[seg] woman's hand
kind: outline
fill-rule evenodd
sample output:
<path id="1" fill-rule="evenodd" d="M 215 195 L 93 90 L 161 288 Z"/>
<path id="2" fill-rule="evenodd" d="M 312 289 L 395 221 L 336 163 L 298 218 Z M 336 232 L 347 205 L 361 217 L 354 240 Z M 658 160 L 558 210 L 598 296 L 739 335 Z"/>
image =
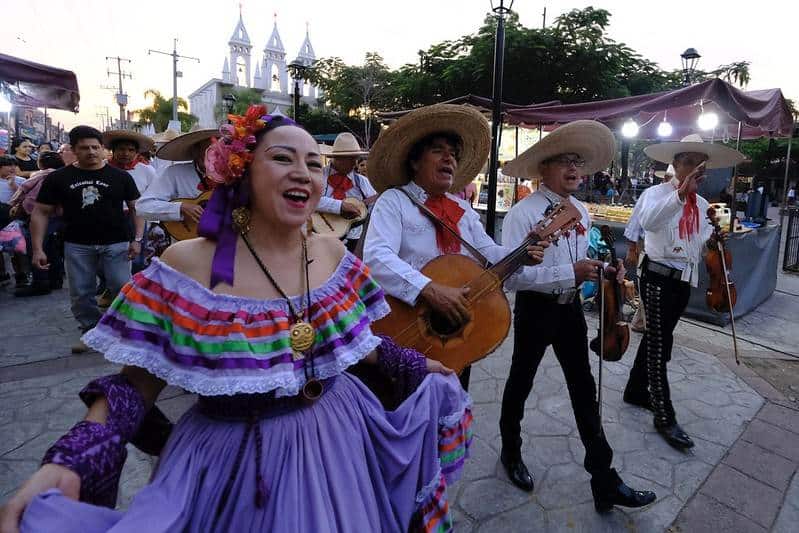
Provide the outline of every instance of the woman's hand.
<path id="1" fill-rule="evenodd" d="M 439 373 L 445 375 L 449 375 L 454 373 L 454 371 L 444 365 L 440 362 L 434 359 L 426 358 L 426 367 L 428 373 Z"/>
<path id="2" fill-rule="evenodd" d="M 25 509 L 32 499 L 39 494 L 53 488 L 59 489 L 67 498 L 78 500 L 80 493 L 80 478 L 76 473 L 63 466 L 54 464 L 46 464 L 40 468 L 0 510 L 0 533 L 18 533 L 20 520 Z"/>

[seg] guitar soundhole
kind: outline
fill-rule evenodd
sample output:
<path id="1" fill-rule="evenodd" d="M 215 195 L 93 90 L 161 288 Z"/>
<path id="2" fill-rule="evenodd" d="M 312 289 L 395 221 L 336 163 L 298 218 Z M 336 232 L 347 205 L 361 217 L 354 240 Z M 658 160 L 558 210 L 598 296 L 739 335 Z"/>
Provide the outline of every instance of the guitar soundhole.
<path id="1" fill-rule="evenodd" d="M 450 337 L 458 333 L 462 328 L 462 326 L 452 324 L 445 316 L 434 311 L 430 311 L 427 320 L 430 330 L 437 336 L 445 338 Z"/>

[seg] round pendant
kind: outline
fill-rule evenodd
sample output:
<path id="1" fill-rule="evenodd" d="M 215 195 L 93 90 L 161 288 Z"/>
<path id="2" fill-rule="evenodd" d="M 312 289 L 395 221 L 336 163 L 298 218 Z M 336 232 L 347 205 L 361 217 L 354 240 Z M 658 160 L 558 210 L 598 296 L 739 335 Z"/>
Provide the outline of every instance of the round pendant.
<path id="1" fill-rule="evenodd" d="M 305 400 L 309 402 L 315 401 L 321 397 L 324 388 L 322 382 L 314 378 L 310 378 L 312 379 L 307 380 L 302 389 L 302 395 Z"/>
<path id="2" fill-rule="evenodd" d="M 300 321 L 295 323 L 291 326 L 289 331 L 291 348 L 296 352 L 304 352 L 311 348 L 315 341 L 315 333 L 312 325 L 304 321 Z"/>

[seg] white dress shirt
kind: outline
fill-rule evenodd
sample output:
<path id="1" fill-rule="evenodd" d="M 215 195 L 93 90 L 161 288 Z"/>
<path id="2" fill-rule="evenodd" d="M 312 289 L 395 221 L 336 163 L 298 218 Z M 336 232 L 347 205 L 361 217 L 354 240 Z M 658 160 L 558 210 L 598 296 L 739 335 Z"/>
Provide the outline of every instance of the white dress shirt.
<path id="1" fill-rule="evenodd" d="M 640 223 L 640 215 L 642 203 L 640 199 L 646 191 L 644 191 L 635 206 L 632 212 L 624 231 L 624 237 L 630 241 L 638 243 L 637 242 L 644 239 L 645 232 Z"/>
<path id="2" fill-rule="evenodd" d="M 201 194 L 198 188 L 200 180 L 192 162 L 174 164 L 166 168 L 160 176 L 156 177 L 138 200 L 136 204 L 137 214 L 148 221 L 175 221 L 182 220 L 182 215 L 180 209 L 180 203 L 171 201 L 180 198 L 195 198 Z"/>
<path id="3" fill-rule="evenodd" d="M 156 178 L 156 172 L 152 167 L 146 164 L 140 162 L 135 165 L 134 169 L 126 170 L 133 178 L 138 190 L 141 195 Z"/>
<path id="4" fill-rule="evenodd" d="M 417 208 L 406 195 L 397 190 L 389 189 L 382 194 L 373 207 L 364 247 L 364 261 L 370 267 L 372 275 L 387 293 L 411 305 L 415 303 L 420 292 L 432 280 L 419 271 L 431 260 L 442 255 L 437 246 L 435 224 Z M 512 251 L 496 244 L 486 233 L 478 214 L 468 206 L 468 202 L 446 192 L 447 197 L 457 202 L 465 211 L 458 224 L 461 237 L 477 249 L 491 262 L 495 263 Z M 401 187 L 422 204 L 428 199 L 426 192 L 413 181 Z M 461 244 L 461 254 L 472 257 L 468 250 Z"/>
<path id="5" fill-rule="evenodd" d="M 695 288 L 698 284 L 699 267 L 703 257 L 706 242 L 712 234 L 713 229 L 707 220 L 706 215 L 709 205 L 705 199 L 697 194 L 697 205 L 699 213 L 699 222 L 698 233 L 687 239 L 679 238 L 679 222 L 682 215 L 684 204 L 679 198 L 677 191 L 679 183 L 675 177 L 672 180 L 647 189 L 637 201 L 640 208 L 640 223 L 645 232 L 645 252 L 649 259 L 683 271 L 681 281 L 690 282 Z"/>
<path id="6" fill-rule="evenodd" d="M 565 201 L 571 201 L 581 213 L 581 221 L 584 231 L 570 230 L 568 237 L 562 237 L 545 251 L 543 262 L 538 265 L 524 267 L 519 275 L 509 278 L 506 284 L 509 289 L 534 291 L 549 294 L 559 294 L 567 290 L 576 288 L 573 264 L 577 261 L 587 257 L 588 245 L 588 234 L 591 224 L 588 210 L 581 202 L 571 197 L 563 198 L 542 184 L 536 192 L 520 201 L 509 210 L 503 222 L 503 245 L 515 247 L 521 244 L 536 224 L 543 219 L 549 207 Z"/>
<path id="7" fill-rule="evenodd" d="M 340 214 L 342 201 L 332 197 L 333 188 L 329 186 L 327 181 L 329 176 L 336 171 L 329 165 L 323 169 L 324 188 L 317 210 L 325 213 Z M 377 194 L 367 177 L 359 174 L 353 169 L 346 176 L 352 181 L 353 185 L 346 193 L 346 197 L 351 197 L 363 200 Z M 352 229 L 347 235 L 347 240 L 356 240 L 360 238 L 363 229 L 361 225 Z"/>

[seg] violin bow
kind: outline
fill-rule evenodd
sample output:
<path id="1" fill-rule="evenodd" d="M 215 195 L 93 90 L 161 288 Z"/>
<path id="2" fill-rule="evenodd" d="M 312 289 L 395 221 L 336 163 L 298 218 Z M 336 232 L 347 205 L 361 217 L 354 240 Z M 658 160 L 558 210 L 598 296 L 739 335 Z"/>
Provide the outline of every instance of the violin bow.
<path id="1" fill-rule="evenodd" d="M 729 276 L 725 258 L 725 252 L 720 235 L 716 242 L 719 249 L 724 275 L 725 289 L 727 293 L 729 313 L 730 315 L 733 341 L 734 353 L 736 365 L 740 365 L 736 332 L 735 325 L 735 320 L 729 283 Z"/>
<path id="2" fill-rule="evenodd" d="M 599 314 L 599 335 L 600 347 L 598 371 L 598 406 L 599 426 L 600 436 L 603 432 L 602 415 L 603 412 L 602 399 L 603 364 L 604 358 L 604 325 L 605 321 L 604 304 L 605 295 L 604 290 L 604 266 L 598 266 L 599 278 L 600 309 Z"/>

